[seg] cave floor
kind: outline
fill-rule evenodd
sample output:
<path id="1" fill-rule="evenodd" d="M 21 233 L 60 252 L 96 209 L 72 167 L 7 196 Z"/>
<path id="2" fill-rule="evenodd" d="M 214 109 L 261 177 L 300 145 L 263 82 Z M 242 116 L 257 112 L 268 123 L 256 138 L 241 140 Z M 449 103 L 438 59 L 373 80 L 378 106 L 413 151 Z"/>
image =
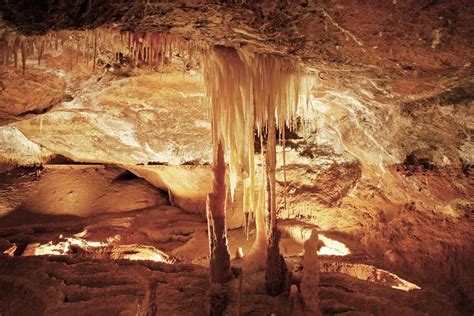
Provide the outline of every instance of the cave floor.
<path id="1" fill-rule="evenodd" d="M 46 166 L 42 169 L 15 169 L 2 174 L 0 189 L 1 212 L 0 225 L 0 314 L 11 315 L 86 315 L 142 315 L 205 315 L 207 306 L 208 272 L 207 223 L 202 215 L 187 213 L 169 204 L 166 195 L 139 179 L 122 170 L 108 167 L 87 165 L 67 166 Z M 422 315 L 456 315 L 460 313 L 448 297 L 437 290 L 435 284 L 417 284 L 422 288 L 408 291 L 393 288 L 399 279 L 386 271 L 375 268 L 385 266 L 383 259 L 368 255 L 355 239 L 347 236 L 326 233 L 327 236 L 348 246 L 352 253 L 345 256 L 321 255 L 320 295 L 321 309 L 325 315 Z M 263 271 L 251 272 L 243 269 L 242 315 L 289 315 L 291 306 L 288 290 L 276 298 L 265 295 Z M 280 247 L 290 270 L 297 276 L 302 259 L 302 243 L 289 231 L 302 223 L 293 221 L 282 221 L 280 226 L 284 232 Z M 238 247 L 242 247 L 244 254 L 249 252 L 255 232 L 251 230 L 249 241 L 245 238 L 243 229 L 229 230 L 229 249 L 232 257 Z M 231 298 L 226 314 L 236 314 L 237 308 L 238 278 L 226 284 Z M 155 255 L 161 252 L 166 254 L 166 260 L 156 259 Z M 232 266 L 242 266 L 242 260 L 233 259 Z M 101 242 L 106 246 L 94 247 L 92 242 Z M 54 207 L 62 208 L 62 212 L 54 211 Z M 53 209 L 41 207 L 46 204 Z M 42 251 L 48 255 L 37 255 Z M 69 242 L 69 248 L 62 247 Z"/>

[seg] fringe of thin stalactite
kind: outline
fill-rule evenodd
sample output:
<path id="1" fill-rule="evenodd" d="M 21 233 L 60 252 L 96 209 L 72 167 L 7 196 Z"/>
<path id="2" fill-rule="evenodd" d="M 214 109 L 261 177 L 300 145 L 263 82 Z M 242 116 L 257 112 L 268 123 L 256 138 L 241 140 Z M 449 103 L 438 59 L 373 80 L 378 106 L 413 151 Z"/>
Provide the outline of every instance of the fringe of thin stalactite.
<path id="1" fill-rule="evenodd" d="M 299 63 L 295 60 L 272 55 L 261 55 L 225 47 L 213 47 L 204 55 L 202 62 L 204 78 L 211 107 L 211 118 L 213 133 L 216 140 L 223 144 L 229 160 L 229 179 L 232 199 L 235 191 L 239 174 L 242 178 L 244 194 L 243 203 L 244 212 L 253 214 L 260 203 L 255 203 L 256 192 L 261 190 L 255 186 L 264 187 L 265 181 L 256 182 L 256 178 L 254 145 L 256 129 L 258 138 L 262 138 L 265 131 L 267 135 L 271 135 L 269 128 L 276 129 L 282 133 L 279 138 L 284 138 L 285 125 L 292 130 L 295 126 L 297 109 L 302 100 L 302 94 L 308 90 L 307 83 Z M 271 210 L 275 208 L 275 181 L 274 172 L 268 183 L 272 189 Z M 276 167 L 276 159 L 266 159 L 266 169 L 274 171 Z M 276 141 L 269 140 L 266 151 L 276 152 Z M 287 159 L 283 151 L 285 164 Z"/>
<path id="2" fill-rule="evenodd" d="M 86 64 L 92 63 L 92 71 L 97 70 L 97 57 L 105 54 L 114 57 L 118 61 L 120 54 L 127 57 L 136 64 L 140 63 L 160 67 L 171 63 L 174 55 L 178 54 L 183 62 L 183 71 L 189 62 L 202 50 L 202 46 L 197 43 L 179 38 L 170 34 L 151 32 L 134 33 L 130 32 L 122 32 L 112 28 L 100 28 L 92 30 L 76 31 L 52 31 L 42 36 L 23 36 L 10 31 L 4 31 L 0 40 L 0 64 L 18 67 L 19 54 L 21 54 L 22 69 L 25 73 L 27 59 L 37 59 L 39 66 L 46 51 L 53 53 L 63 50 L 72 50 L 76 55 L 75 61 L 77 64 L 79 55 L 86 59 Z"/>

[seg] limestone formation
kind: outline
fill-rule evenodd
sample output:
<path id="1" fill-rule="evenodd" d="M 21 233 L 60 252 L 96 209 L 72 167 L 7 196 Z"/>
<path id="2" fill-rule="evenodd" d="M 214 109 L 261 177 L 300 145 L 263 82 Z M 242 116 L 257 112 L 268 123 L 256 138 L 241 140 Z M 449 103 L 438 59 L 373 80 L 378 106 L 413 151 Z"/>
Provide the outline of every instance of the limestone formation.
<path id="1" fill-rule="evenodd" d="M 303 301 L 305 315 L 321 315 L 319 295 L 319 281 L 320 279 L 319 274 L 320 272 L 319 261 L 317 253 L 318 245 L 318 234 L 316 230 L 313 230 L 309 239 L 305 241 L 304 246 L 303 269 L 303 274 L 300 286 L 301 294 Z"/>
<path id="2" fill-rule="evenodd" d="M 0 0 L 0 315 L 138 314 L 143 315 L 323 315 L 470 315 L 474 313 L 474 230 L 473 211 L 474 41 L 474 7 L 466 0 L 371 0 L 357 1 L 263 0 L 200 0 L 144 1 L 134 0 L 68 1 Z"/>
<path id="3" fill-rule="evenodd" d="M 265 286 L 268 293 L 272 296 L 276 296 L 282 293 L 286 289 L 287 285 L 287 276 L 288 270 L 284 258 L 280 253 L 279 243 L 280 241 L 281 235 L 278 229 L 271 231 L 269 238 L 269 242 L 267 254 L 267 259 L 265 273 Z"/>
<path id="4" fill-rule="evenodd" d="M 227 196 L 225 180 L 226 168 L 224 162 L 224 156 L 222 144 L 218 143 L 216 151 L 216 157 L 215 164 L 213 168 L 213 175 L 212 192 L 208 195 L 207 204 L 208 229 L 210 257 L 210 283 L 224 283 L 232 278 L 232 273 L 230 267 L 230 257 L 227 242 L 227 231 L 225 218 L 226 212 L 226 196 Z"/>

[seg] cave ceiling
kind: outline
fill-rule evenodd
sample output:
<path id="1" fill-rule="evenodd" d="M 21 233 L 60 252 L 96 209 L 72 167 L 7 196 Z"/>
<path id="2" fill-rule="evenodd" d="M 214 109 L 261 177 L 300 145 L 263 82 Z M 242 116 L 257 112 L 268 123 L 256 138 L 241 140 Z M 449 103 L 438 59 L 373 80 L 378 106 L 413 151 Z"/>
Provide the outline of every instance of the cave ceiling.
<path id="1" fill-rule="evenodd" d="M 275 54 L 299 59 L 316 81 L 313 91 L 313 121 L 319 142 L 333 147 L 330 151 L 354 157 L 366 166 L 380 166 L 401 162 L 410 153 L 417 152 L 439 164 L 456 164 L 460 160 L 470 162 L 474 161 L 471 137 L 473 133 L 472 100 L 474 92 L 472 59 L 474 48 L 474 10 L 468 1 L 245 1 L 237 3 L 232 1 L 84 1 L 71 2 L 61 1 L 3 1 L 0 5 L 4 25 L 26 35 L 44 34 L 52 30 L 70 29 L 83 30 L 106 26 L 124 31 L 169 33 L 202 46 L 223 45 L 260 53 Z M 108 153 L 109 160 L 122 163 L 135 163 L 160 160 L 164 162 L 209 161 L 210 148 L 200 142 L 189 144 L 177 137 L 173 142 L 184 159 L 171 161 L 160 154 L 170 148 L 170 144 L 156 144 L 150 146 L 155 155 L 149 154 L 145 145 L 141 144 L 131 159 Z M 107 161 L 96 151 L 98 144 L 84 144 L 83 148 L 93 148 L 94 154 L 64 149 L 64 141 L 38 140 L 37 133 L 31 131 L 32 121 L 15 123 L 28 138 L 51 150 L 84 161 Z M 54 125 L 66 116 L 54 112 L 41 123 Z M 206 126 L 201 109 L 196 111 L 196 119 L 190 128 Z M 133 124 L 146 121 L 132 114 L 126 119 Z M 141 130 L 139 138 L 146 138 L 146 128 Z M 128 147 L 126 138 L 119 142 Z M 164 127 L 162 135 L 171 133 Z M 99 142 L 112 141 L 103 137 Z M 75 113 L 80 116 L 93 114 Z M 150 127 L 150 138 L 154 138 Z"/>

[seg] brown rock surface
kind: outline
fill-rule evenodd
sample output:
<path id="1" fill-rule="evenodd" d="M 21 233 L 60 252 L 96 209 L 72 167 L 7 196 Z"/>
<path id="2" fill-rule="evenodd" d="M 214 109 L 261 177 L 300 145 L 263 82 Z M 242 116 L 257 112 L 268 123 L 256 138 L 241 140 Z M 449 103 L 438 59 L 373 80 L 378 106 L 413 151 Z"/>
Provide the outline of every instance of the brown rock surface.
<path id="1" fill-rule="evenodd" d="M 7 24 L 24 33 L 44 33 L 50 29 L 87 28 L 110 24 L 132 31 L 165 31 L 202 45 L 226 45 L 263 53 L 276 53 L 301 59 L 314 82 L 309 108 L 304 109 L 306 120 L 287 144 L 286 186 L 283 182 L 283 166 L 278 166 L 279 217 L 316 225 L 323 235 L 340 240 L 351 249 L 355 263 L 374 264 L 417 283 L 423 289 L 406 293 L 332 272 L 321 273 L 321 309 L 323 313 L 421 314 L 471 314 L 474 309 L 473 240 L 474 153 L 473 58 L 474 8 L 468 0 L 438 1 L 243 1 L 236 5 L 235 1 L 77 1 L 73 3 L 22 0 L 0 2 L 0 9 Z M 116 73 L 99 67 L 93 75 L 90 64 L 67 51 L 47 52 L 42 68 L 29 61 L 26 75 L 1 65 L 1 80 L 7 88 L 1 91 L 0 136 L 0 164 L 42 164 L 57 153 L 75 161 L 118 164 L 170 194 L 175 206 L 202 215 L 210 183 L 211 132 L 200 74 L 193 69 L 184 73 L 178 66 L 158 73 L 140 66 Z M 201 304 L 206 271 L 198 267 L 178 271 L 181 279 L 196 286 L 187 292 L 156 269 L 118 262 L 63 259 L 1 258 L 2 271 L 15 277 L 1 279 L 6 294 L 24 286 L 20 296 L 7 296 L 0 310 L 14 311 L 25 296 L 41 310 L 53 313 L 91 308 L 102 302 L 109 313 L 119 308 L 134 314 L 143 303 L 151 309 L 173 305 L 162 313 L 192 313 L 186 304 Z M 204 217 L 169 208 L 159 210 L 165 219 L 160 220 L 150 211 L 104 214 L 103 221 L 88 230 L 103 240 L 128 226 L 121 234 L 124 242 L 146 244 L 166 250 L 187 262 L 204 263 L 207 253 Z M 91 205 L 100 206 L 122 201 L 121 211 L 152 205 L 152 188 L 135 178 L 133 185 L 106 186 L 111 181 L 86 174 L 73 176 L 86 186 L 103 185 L 112 192 L 89 190 Z M 33 176 L 16 175 L 21 185 L 12 191 L 2 173 L 2 212 L 9 213 L 39 187 L 42 196 L 52 193 L 47 189 L 54 186 L 61 197 L 67 196 L 69 175 L 58 173 L 61 182 L 43 187 Z M 250 298 L 242 312 L 257 314 L 285 311 L 288 296 L 272 298 L 264 295 L 263 276 L 256 274 L 244 279 L 244 293 Z M 53 239 L 49 225 L 5 230 L 0 236 L 8 246 L 15 241 L 23 247 L 31 241 L 46 242 Z M 122 274 L 116 275 L 119 284 L 107 291 L 87 284 L 107 270 L 120 266 L 136 280 L 132 282 Z M 75 234 L 97 219 L 89 208 L 73 210 L 85 216 L 81 225 L 61 222 L 53 231 L 57 236 L 72 226 Z M 229 212 L 228 227 L 241 227 L 242 217 L 238 196 Z M 238 230 L 229 232 L 230 250 L 243 245 L 245 254 L 251 245 Z M 57 289 L 45 296 L 38 291 L 37 273 Z M 290 258 L 302 250 L 283 237 L 281 249 Z M 85 277 L 76 275 L 84 266 L 97 268 Z M 179 306 L 169 303 L 176 295 L 188 301 Z M 0 217 L 0 224 L 10 225 L 14 217 Z M 64 201 L 43 199 L 49 205 L 64 205 Z M 48 275 L 55 269 L 65 269 L 64 276 Z M 285 210 L 282 197 L 286 187 L 287 208 Z M 105 61 L 111 59 L 105 51 L 99 57 Z M 158 288 L 165 296 L 152 296 Z M 166 282 L 146 283 L 163 277 Z M 187 296 L 197 294 L 198 303 Z M 192 233 L 183 228 L 194 226 Z"/>
<path id="2" fill-rule="evenodd" d="M 56 73 L 51 69 L 41 69 L 29 68 L 25 75 L 22 74 L 21 68 L 15 68 L 0 66 L 0 125 L 3 125 L 24 119 L 28 114 L 40 114 L 46 112 L 55 105 L 63 100 L 66 96 L 66 86 L 61 73 Z"/>

